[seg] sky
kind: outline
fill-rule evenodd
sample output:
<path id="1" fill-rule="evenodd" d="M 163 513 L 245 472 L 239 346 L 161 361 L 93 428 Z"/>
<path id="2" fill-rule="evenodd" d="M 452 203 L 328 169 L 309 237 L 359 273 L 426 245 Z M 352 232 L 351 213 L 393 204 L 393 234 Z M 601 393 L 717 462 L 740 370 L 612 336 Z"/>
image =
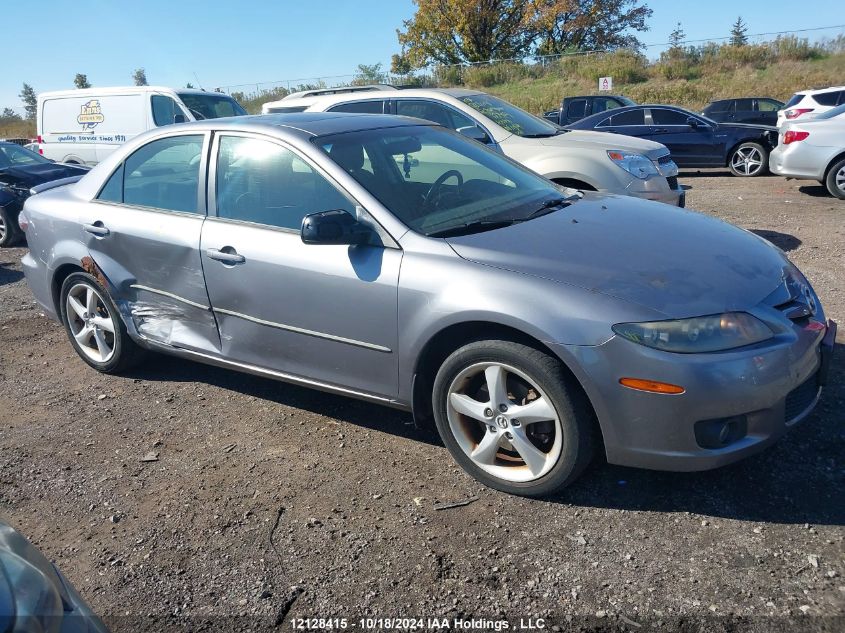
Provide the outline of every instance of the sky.
<path id="1" fill-rule="evenodd" d="M 0 108 L 9 106 L 22 113 L 19 94 L 23 81 L 32 85 L 36 92 L 72 88 L 75 73 L 84 73 L 94 86 L 131 85 L 131 74 L 135 68 L 144 67 L 150 84 L 180 87 L 188 82 L 208 89 L 246 84 L 239 90 L 254 91 L 256 84 L 291 80 L 294 85 L 324 77 L 329 86 L 349 78 L 359 64 L 383 63 L 388 70 L 392 54 L 399 51 L 395 30 L 414 14 L 413 0 L 251 0 L 247 2 L 209 0 L 0 0 L 0 21 L 4 26 L 4 39 L 20 37 L 20 45 L 7 47 L 0 70 Z M 750 34 L 845 24 L 840 0 L 814 0 L 811 12 L 795 11 L 795 0 L 707 0 L 644 0 L 653 11 L 648 31 L 639 35 L 644 44 L 664 43 L 679 20 L 689 40 L 725 37 L 738 14 L 748 23 Z M 845 32 L 841 28 L 802 34 L 813 39 Z M 656 58 L 662 47 L 647 47 L 647 56 Z"/>

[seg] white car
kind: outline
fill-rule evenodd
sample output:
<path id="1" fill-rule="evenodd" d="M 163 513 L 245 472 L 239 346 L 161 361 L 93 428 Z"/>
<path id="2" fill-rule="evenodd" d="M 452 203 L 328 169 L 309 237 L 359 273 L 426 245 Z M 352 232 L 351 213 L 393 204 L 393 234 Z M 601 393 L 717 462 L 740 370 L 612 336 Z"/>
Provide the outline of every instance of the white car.
<path id="1" fill-rule="evenodd" d="M 347 93 L 283 100 L 284 107 L 309 112 L 336 112 L 403 115 L 436 122 L 487 145 L 562 186 L 637 197 L 684 207 L 686 193 L 677 184 L 678 169 L 664 145 L 647 140 L 603 132 L 566 130 L 489 94 L 465 89 L 410 89 L 392 91 Z M 279 104 L 266 104 L 262 111 L 268 111 Z"/>
<path id="2" fill-rule="evenodd" d="M 845 103 L 845 86 L 838 86 L 815 90 L 796 92 L 778 113 L 777 126 L 781 127 L 784 123 L 798 119 L 805 120 L 814 119 L 819 115 L 837 106 Z"/>
<path id="3" fill-rule="evenodd" d="M 845 200 L 845 103 L 826 112 L 811 120 L 788 122 L 780 129 L 779 145 L 770 153 L 770 170 L 774 173 L 785 177 L 817 180 L 826 186 L 831 195 Z"/>
<path id="4" fill-rule="evenodd" d="M 41 155 L 57 162 L 85 165 L 96 165 L 122 144 L 145 131 L 176 123 L 240 115 L 247 113 L 230 95 L 193 89 L 175 89 L 157 86 L 133 86 L 128 87 L 80 89 L 39 93 L 37 100 L 37 141 Z"/>

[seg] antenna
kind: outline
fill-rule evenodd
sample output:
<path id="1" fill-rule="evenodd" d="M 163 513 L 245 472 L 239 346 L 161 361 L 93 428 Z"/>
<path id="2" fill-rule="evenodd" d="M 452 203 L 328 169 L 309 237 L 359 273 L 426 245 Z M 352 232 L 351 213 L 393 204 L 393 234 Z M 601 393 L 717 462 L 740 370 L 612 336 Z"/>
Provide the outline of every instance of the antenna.
<path id="1" fill-rule="evenodd" d="M 203 90 L 205 89 L 203 88 L 196 72 L 194 70 L 193 72 L 194 76 L 197 82 L 198 87 Z"/>

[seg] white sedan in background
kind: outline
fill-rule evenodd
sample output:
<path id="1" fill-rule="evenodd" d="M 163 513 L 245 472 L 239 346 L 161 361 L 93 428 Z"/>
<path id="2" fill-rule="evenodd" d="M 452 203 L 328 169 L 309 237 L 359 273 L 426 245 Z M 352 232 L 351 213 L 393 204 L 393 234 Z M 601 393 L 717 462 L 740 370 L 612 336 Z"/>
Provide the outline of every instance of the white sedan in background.
<path id="1" fill-rule="evenodd" d="M 770 169 L 773 173 L 791 178 L 813 179 L 823 184 L 833 196 L 845 200 L 845 103 L 826 112 L 811 120 L 791 122 L 785 123 L 780 129 L 779 143 L 770 155 Z"/>

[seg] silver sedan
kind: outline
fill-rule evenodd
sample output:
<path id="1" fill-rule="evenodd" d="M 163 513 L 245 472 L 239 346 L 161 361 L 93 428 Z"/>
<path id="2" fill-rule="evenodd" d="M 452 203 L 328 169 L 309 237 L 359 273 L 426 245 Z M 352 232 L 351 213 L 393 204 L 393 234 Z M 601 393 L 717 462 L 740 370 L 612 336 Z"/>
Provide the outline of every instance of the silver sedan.
<path id="1" fill-rule="evenodd" d="M 28 200 L 20 221 L 31 249 L 23 261 L 27 281 L 42 309 L 63 323 L 71 343 L 84 361 L 101 372 L 122 372 L 150 352 L 160 352 L 411 410 L 418 425 L 433 422 L 454 458 L 472 475 L 496 489 L 523 495 L 545 495 L 573 481 L 600 448 L 611 463 L 679 470 L 707 469 L 742 458 L 773 442 L 814 408 L 825 380 L 835 330 L 808 281 L 777 248 L 754 235 L 711 218 L 658 203 L 564 189 L 462 135 L 418 120 L 388 116 L 314 113 L 217 120 L 172 126 L 135 138 L 77 182 L 49 185 Z"/>

